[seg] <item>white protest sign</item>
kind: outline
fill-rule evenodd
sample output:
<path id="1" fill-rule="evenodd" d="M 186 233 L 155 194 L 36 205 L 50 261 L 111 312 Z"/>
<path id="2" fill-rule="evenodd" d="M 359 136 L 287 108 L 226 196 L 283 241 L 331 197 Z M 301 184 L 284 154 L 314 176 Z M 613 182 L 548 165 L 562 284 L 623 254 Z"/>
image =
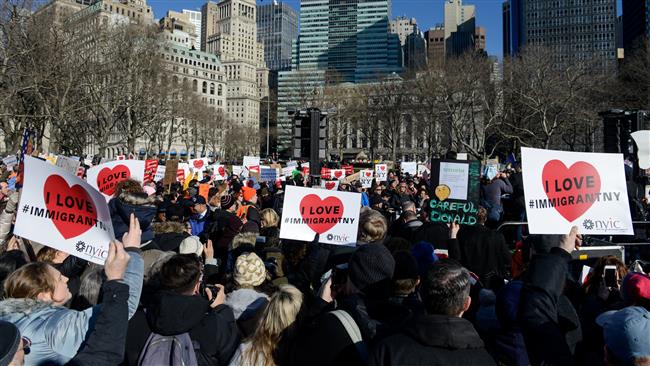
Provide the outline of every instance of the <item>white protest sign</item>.
<path id="1" fill-rule="evenodd" d="M 86 182 L 72 174 L 43 161 L 27 156 L 25 160 L 25 178 L 16 219 L 14 233 L 19 236 L 51 247 L 97 264 L 103 264 L 107 256 L 109 244 L 114 237 L 110 214 L 104 197 Z"/>
<path id="2" fill-rule="evenodd" d="M 205 169 L 207 168 L 208 164 L 208 158 L 203 157 L 205 158 L 194 159 L 190 159 L 188 162 L 189 166 L 192 168 L 195 173 L 202 174 Z"/>
<path id="3" fill-rule="evenodd" d="M 359 172 L 360 174 L 360 181 L 362 185 L 362 188 L 371 188 L 372 184 L 374 178 L 372 170 L 363 170 Z"/>
<path id="4" fill-rule="evenodd" d="M 330 178 L 333 179 L 341 180 L 345 178 L 346 177 L 346 173 L 344 169 L 333 169 L 331 170 L 330 171 Z"/>
<path id="5" fill-rule="evenodd" d="M 294 167 L 286 167 L 282 168 L 282 176 L 286 176 L 285 177 L 289 176 L 289 177 L 291 176 L 294 169 Z"/>
<path id="6" fill-rule="evenodd" d="M 337 180 L 331 181 L 321 180 L 321 188 L 323 189 L 335 191 L 339 189 L 338 188 L 340 183 L 341 182 Z"/>
<path id="7" fill-rule="evenodd" d="M 580 234 L 597 235 L 633 235 L 633 228 L 629 208 L 623 158 L 622 154 L 581 153 L 522 148 L 522 170 L 529 230 L 531 234 L 567 234 L 572 226 L 578 226 Z"/>
<path id="8" fill-rule="evenodd" d="M 72 158 L 63 156 L 58 156 L 57 160 L 56 161 L 56 166 L 57 166 L 70 173 L 75 174 L 77 173 L 77 169 L 80 165 L 80 161 L 77 159 Z"/>
<path id="9" fill-rule="evenodd" d="M 417 175 L 421 177 L 422 177 L 424 173 L 430 174 L 430 169 L 427 168 L 426 165 L 420 164 L 418 164 L 417 169 Z"/>
<path id="10" fill-rule="evenodd" d="M 638 131 L 631 134 L 631 136 L 635 142 L 638 150 L 637 154 L 639 163 L 639 167 L 642 169 L 646 169 L 650 168 L 650 131 L 646 130 Z"/>
<path id="11" fill-rule="evenodd" d="M 177 179 L 179 182 L 183 181 L 183 182 L 187 179 L 191 179 L 191 174 L 190 167 L 188 163 L 183 163 L 179 162 L 178 164 Z"/>
<path id="12" fill-rule="evenodd" d="M 409 174 L 414 177 L 417 173 L 417 162 L 402 162 L 401 165 L 401 170 L 402 174 Z"/>
<path id="13" fill-rule="evenodd" d="M 243 170 L 243 166 L 241 166 L 233 165 L 232 167 L 234 175 L 239 176 L 242 174 Z"/>
<path id="14" fill-rule="evenodd" d="M 213 179 L 216 180 L 222 180 L 222 181 L 227 179 L 227 173 L 225 169 L 225 165 L 218 164 L 213 166 Z"/>
<path id="15" fill-rule="evenodd" d="M 154 182 L 158 182 L 163 180 L 165 175 L 166 170 L 166 166 L 164 165 L 158 165 L 157 169 L 154 176 Z"/>
<path id="16" fill-rule="evenodd" d="M 375 164 L 375 177 L 378 182 L 380 182 L 387 181 L 388 169 L 388 168 L 387 164 Z"/>
<path id="17" fill-rule="evenodd" d="M 295 161 L 288 161 L 286 165 L 288 167 L 294 168 L 298 166 L 298 163 Z"/>
<path id="18" fill-rule="evenodd" d="M 250 172 L 259 173 L 260 173 L 260 159 L 259 157 L 249 156 L 244 156 L 243 161 L 243 166 L 247 168 Z"/>
<path id="19" fill-rule="evenodd" d="M 465 163 L 440 162 L 439 180 L 438 181 L 440 185 L 446 185 L 449 189 L 449 196 L 444 199 L 448 199 L 467 200 L 469 181 L 469 165 Z"/>
<path id="20" fill-rule="evenodd" d="M 141 160 L 121 160 L 117 161 L 113 161 L 98 165 L 87 170 L 87 182 L 94 188 L 103 194 L 106 200 L 110 200 L 115 192 L 118 183 L 128 179 L 132 179 L 142 183 L 144 178 L 144 173 L 145 161 Z"/>
<path id="21" fill-rule="evenodd" d="M 1 160 L 7 167 L 12 167 L 18 163 L 18 161 L 15 155 L 10 155 Z"/>
<path id="22" fill-rule="evenodd" d="M 343 245 L 355 244 L 357 240 L 358 221 L 361 204 L 361 194 L 356 193 L 332 191 L 292 186 L 287 186 L 285 191 L 280 238 L 306 241 L 311 242 L 318 233 L 320 243 Z"/>

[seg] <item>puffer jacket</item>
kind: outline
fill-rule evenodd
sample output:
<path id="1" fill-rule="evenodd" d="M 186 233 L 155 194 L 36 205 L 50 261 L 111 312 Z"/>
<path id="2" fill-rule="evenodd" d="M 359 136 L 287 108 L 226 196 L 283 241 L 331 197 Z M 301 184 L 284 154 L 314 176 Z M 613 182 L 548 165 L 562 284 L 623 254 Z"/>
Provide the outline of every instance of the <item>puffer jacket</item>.
<path id="1" fill-rule="evenodd" d="M 102 308 L 101 303 L 84 311 L 77 311 L 32 299 L 7 299 L 0 302 L 0 320 L 11 322 L 19 328 L 21 335 L 31 340 L 31 352 L 25 356 L 25 365 L 61 365 L 66 363 L 76 355 L 88 332 L 93 329 L 96 318 Z M 128 315 L 130 319 L 137 309 L 142 288 L 144 265 L 139 249 L 127 248 L 130 258 L 124 277 L 123 282 L 129 286 Z"/>
<path id="2" fill-rule="evenodd" d="M 144 193 L 131 193 L 123 192 L 119 197 L 111 199 L 108 204 L 114 232 L 116 239 L 121 240 L 124 234 L 128 232 L 130 221 L 130 214 L 134 213 L 139 222 L 142 231 L 141 238 L 142 246 L 154 239 L 154 233 L 151 225 L 157 211 L 156 200 L 156 196 L 148 196 Z"/>

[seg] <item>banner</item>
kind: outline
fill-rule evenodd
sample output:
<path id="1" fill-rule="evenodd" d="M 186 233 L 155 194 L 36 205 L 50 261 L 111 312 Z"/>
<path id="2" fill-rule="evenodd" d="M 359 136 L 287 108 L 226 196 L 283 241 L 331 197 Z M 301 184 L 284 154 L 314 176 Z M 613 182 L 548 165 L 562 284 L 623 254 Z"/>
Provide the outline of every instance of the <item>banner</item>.
<path id="1" fill-rule="evenodd" d="M 153 181 L 157 183 L 158 182 L 164 179 L 166 171 L 166 166 L 159 165 L 156 170 L 156 172 L 154 176 Z"/>
<path id="2" fill-rule="evenodd" d="M 456 222 L 460 224 L 471 225 L 476 225 L 480 196 L 480 162 L 476 161 L 444 160 L 433 160 L 431 166 L 431 185 L 434 189 L 434 194 L 429 203 L 431 210 L 430 218 L 431 222 L 438 222 L 447 223 Z"/>
<path id="3" fill-rule="evenodd" d="M 63 156 L 59 156 L 56 160 L 56 166 L 61 168 L 67 172 L 74 174 L 76 174 L 77 170 L 78 166 L 79 168 L 80 163 L 79 159 L 76 159 L 68 157 Z"/>
<path id="4" fill-rule="evenodd" d="M 260 173 L 260 158 L 258 157 L 248 156 L 244 156 L 243 161 L 243 167 L 247 168 L 250 172 L 255 173 Z"/>
<path id="5" fill-rule="evenodd" d="M 522 148 L 522 170 L 529 230 L 531 234 L 567 234 L 572 226 L 578 226 L 580 234 L 595 235 L 633 235 L 633 228 L 630 214 L 625 177 L 623 155 L 619 154 L 583 153 Z"/>
<path id="6" fill-rule="evenodd" d="M 358 222 L 361 203 L 361 195 L 357 193 L 342 192 L 291 186 L 286 186 L 281 224 L 280 238 L 298 240 L 310 242 L 314 240 L 316 234 L 319 234 L 319 242 L 328 244 L 345 245 L 354 245 L 357 241 Z"/>
<path id="7" fill-rule="evenodd" d="M 152 159 L 150 160 L 145 160 L 143 184 L 144 183 L 154 182 L 154 175 L 156 174 L 158 166 L 158 160 Z"/>
<path id="8" fill-rule="evenodd" d="M 219 164 L 213 166 L 213 179 L 216 180 L 220 180 L 222 181 L 227 179 L 227 173 L 224 165 Z"/>
<path id="9" fill-rule="evenodd" d="M 351 175 L 354 174 L 354 170 L 353 165 L 342 165 L 341 168 L 345 170 L 345 174 L 347 175 Z"/>
<path id="10" fill-rule="evenodd" d="M 271 182 L 275 182 L 279 175 L 279 171 L 277 169 L 273 168 L 267 168 L 269 169 L 262 168 L 261 171 L 261 181 Z"/>
<path id="11" fill-rule="evenodd" d="M 362 185 L 362 188 L 370 188 L 372 187 L 372 183 L 374 178 L 372 170 L 364 170 L 360 171 L 360 181 Z"/>
<path id="12" fill-rule="evenodd" d="M 401 170 L 402 174 L 409 174 L 412 176 L 416 176 L 417 174 L 417 162 L 402 162 L 401 165 Z"/>
<path id="13" fill-rule="evenodd" d="M 14 233 L 18 236 L 43 244 L 97 264 L 103 264 L 107 256 L 110 241 L 114 239 L 114 235 L 109 210 L 103 196 L 86 182 L 70 173 L 38 159 L 25 156 L 25 180 L 17 212 Z"/>
<path id="14" fill-rule="evenodd" d="M 375 177 L 378 182 L 382 182 L 387 181 L 388 169 L 388 168 L 387 164 L 375 164 Z"/>
<path id="15" fill-rule="evenodd" d="M 118 183 L 128 179 L 132 179 L 143 183 L 144 175 L 144 170 L 145 162 L 141 160 L 123 160 L 109 162 L 92 167 L 87 172 L 87 182 L 94 188 L 101 192 L 107 201 L 111 199 L 114 193 Z"/>
<path id="16" fill-rule="evenodd" d="M 202 179 L 202 174 L 205 169 L 207 169 L 208 165 L 208 158 L 203 157 L 205 158 L 194 159 L 190 159 L 188 162 L 189 167 L 193 169 L 194 173 L 198 173 L 200 178 Z"/>
<path id="17" fill-rule="evenodd" d="M 337 191 L 340 183 L 341 182 L 337 180 L 331 181 L 321 180 L 321 186 L 319 186 L 323 189 Z"/>
<path id="18" fill-rule="evenodd" d="M 177 175 L 179 160 L 167 160 L 165 166 L 165 175 L 163 179 L 163 184 L 165 185 L 169 185 L 177 181 Z"/>

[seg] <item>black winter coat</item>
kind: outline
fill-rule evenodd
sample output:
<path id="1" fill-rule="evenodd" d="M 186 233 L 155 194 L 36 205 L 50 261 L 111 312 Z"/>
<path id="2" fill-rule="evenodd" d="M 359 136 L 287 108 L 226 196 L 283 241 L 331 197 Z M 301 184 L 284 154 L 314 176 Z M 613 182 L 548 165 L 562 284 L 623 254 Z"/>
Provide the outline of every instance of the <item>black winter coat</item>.
<path id="1" fill-rule="evenodd" d="M 443 366 L 495 365 L 494 361 L 485 349 L 483 343 L 478 334 L 470 322 L 462 318 L 437 315 L 421 315 L 407 323 L 401 333 L 388 337 L 381 341 L 371 350 L 368 366 L 422 365 L 433 366 L 439 365 Z"/>
<path id="2" fill-rule="evenodd" d="M 240 343 L 240 337 L 232 310 L 227 305 L 220 305 L 213 309 L 209 307 L 208 301 L 199 296 L 180 295 L 169 291 L 159 291 L 153 297 L 146 311 L 138 310 L 129 323 L 129 332 L 127 342 L 127 358 L 129 366 L 137 364 L 139 354 L 152 331 L 163 336 L 176 335 L 189 332 L 190 338 L 199 345 L 199 349 L 195 349 L 199 365 L 227 365 L 235 352 Z"/>
<path id="3" fill-rule="evenodd" d="M 461 255 L 460 262 L 463 266 L 477 275 L 485 287 L 492 289 L 498 289 L 503 286 L 503 279 L 509 278 L 509 270 L 511 263 L 511 256 L 504 237 L 501 233 L 490 229 L 482 225 L 474 226 L 462 226 L 458 234 L 458 243 Z"/>
<path id="4" fill-rule="evenodd" d="M 571 255 L 559 247 L 555 247 L 547 254 L 536 255 L 532 260 L 524 282 L 519 313 L 522 329 L 531 365 L 569 365 L 573 364 L 576 345 L 582 338 L 580 323 L 575 309 L 567 297 L 563 294 L 568 272 L 568 264 L 571 259 Z"/>

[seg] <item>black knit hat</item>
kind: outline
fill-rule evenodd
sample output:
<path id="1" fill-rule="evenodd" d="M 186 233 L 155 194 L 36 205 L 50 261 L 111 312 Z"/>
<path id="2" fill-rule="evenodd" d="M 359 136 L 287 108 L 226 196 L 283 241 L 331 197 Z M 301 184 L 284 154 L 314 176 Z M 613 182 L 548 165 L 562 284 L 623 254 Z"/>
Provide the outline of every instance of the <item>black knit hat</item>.
<path id="1" fill-rule="evenodd" d="M 418 264 L 414 256 L 410 252 L 406 251 L 398 251 L 393 254 L 395 261 L 395 268 L 393 278 L 394 280 L 413 279 L 417 279 L 419 275 L 418 272 Z"/>
<path id="2" fill-rule="evenodd" d="M 21 337 L 18 328 L 13 324 L 9 322 L 4 321 L 0 321 L 0 366 L 6 366 L 10 364 L 14 357 L 18 349 L 20 342 Z"/>
<path id="3" fill-rule="evenodd" d="M 387 279 L 392 279 L 395 268 L 395 261 L 389 250 L 383 244 L 377 243 L 372 244 L 366 244 L 359 247 L 351 256 L 349 262 L 349 277 L 352 283 L 357 289 L 362 290 L 371 285 Z"/>
<path id="4" fill-rule="evenodd" d="M 220 203 L 221 209 L 226 210 L 233 206 L 235 204 L 235 200 L 233 196 L 229 194 L 225 194 L 227 195 L 223 195 L 220 199 Z"/>

